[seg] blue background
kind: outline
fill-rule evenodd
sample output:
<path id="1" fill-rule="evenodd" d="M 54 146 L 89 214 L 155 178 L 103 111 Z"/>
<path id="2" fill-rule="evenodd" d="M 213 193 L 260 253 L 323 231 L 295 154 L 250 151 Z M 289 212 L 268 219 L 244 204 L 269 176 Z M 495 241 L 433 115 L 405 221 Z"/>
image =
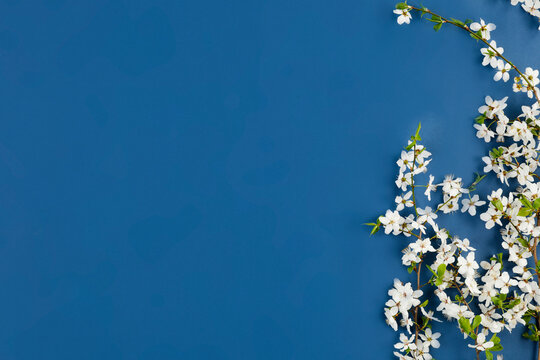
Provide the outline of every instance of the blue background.
<path id="1" fill-rule="evenodd" d="M 423 124 L 423 136 L 435 157 L 431 168 L 438 178 L 452 172 L 470 182 L 487 147 L 473 135 L 472 121 L 486 94 L 499 98 L 510 92 L 510 85 L 492 82 L 493 71 L 481 68 L 479 46 L 463 33 L 445 27 L 436 34 L 426 22 L 399 27 L 392 12 L 394 2 L 385 0 L 161 1 L 128 1 L 4 0 L 0 2 L 0 323 L 0 359 L 311 359 L 390 359 L 396 335 L 383 321 L 382 307 L 394 277 L 407 278 L 398 254 L 405 240 L 379 234 L 370 238 L 364 225 L 393 205 L 396 156 L 420 120 Z M 537 24 L 531 17 L 503 0 L 429 0 L 425 5 L 455 18 L 486 18 L 499 26 L 494 36 L 519 67 L 540 66 Z M 464 222 L 458 232 L 489 252 L 497 250 L 495 231 L 485 231 L 477 220 L 457 215 L 447 221 L 448 226 Z M 453 324 L 441 340 L 448 353 L 435 352 L 439 360 L 473 357 Z M 506 359 L 532 359 L 533 345 L 512 339 Z M 509 101 L 514 109 L 525 97 L 518 95 Z"/>

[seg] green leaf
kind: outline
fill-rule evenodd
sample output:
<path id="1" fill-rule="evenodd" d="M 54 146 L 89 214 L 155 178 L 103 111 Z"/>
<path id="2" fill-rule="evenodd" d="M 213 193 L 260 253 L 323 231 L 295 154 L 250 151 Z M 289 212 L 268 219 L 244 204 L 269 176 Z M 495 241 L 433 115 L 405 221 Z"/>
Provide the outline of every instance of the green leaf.
<path id="1" fill-rule="evenodd" d="M 524 316 L 521 318 L 526 322 L 524 323 L 528 323 L 531 319 L 532 317 L 532 313 L 531 315 L 530 310 L 528 310 Z"/>
<path id="2" fill-rule="evenodd" d="M 426 299 L 423 303 L 418 306 L 423 307 L 424 307 L 428 305 L 429 300 Z"/>
<path id="3" fill-rule="evenodd" d="M 486 358 L 488 360 L 493 360 L 493 355 L 490 351 L 486 350 L 485 352 Z"/>
<path id="4" fill-rule="evenodd" d="M 521 300 L 519 298 L 514 300 L 509 303 L 508 308 L 511 309 L 517 305 L 520 304 Z"/>
<path id="5" fill-rule="evenodd" d="M 519 238 L 518 239 L 518 240 L 523 247 L 528 248 L 529 248 L 530 245 L 528 241 L 521 237 Z"/>
<path id="6" fill-rule="evenodd" d="M 531 215 L 532 211 L 531 209 L 525 208 L 521 208 L 518 213 L 518 216 L 527 217 Z"/>
<path id="7" fill-rule="evenodd" d="M 522 334 L 523 337 L 533 341 L 537 341 L 537 336 L 533 334 L 528 333 L 530 332 L 526 332 Z"/>
<path id="8" fill-rule="evenodd" d="M 446 270 L 446 264 L 440 264 L 437 269 L 437 277 L 439 278 L 443 278 Z"/>
<path id="9" fill-rule="evenodd" d="M 500 199 L 495 199 L 490 202 L 495 206 L 495 208 L 498 210 L 502 212 L 503 212 L 504 208 L 503 210 L 503 205 Z"/>
<path id="10" fill-rule="evenodd" d="M 467 334 L 471 332 L 471 329 L 469 320 L 463 317 L 461 317 L 458 321 L 459 324 L 463 332 L 467 333 Z"/>
<path id="11" fill-rule="evenodd" d="M 434 285 L 439 286 L 443 283 L 443 279 L 445 274 L 446 269 L 446 265 L 444 264 L 440 264 L 437 269 L 436 278 L 437 276 L 437 278 Z"/>
<path id="12" fill-rule="evenodd" d="M 483 124 L 485 122 L 486 118 L 487 117 L 483 114 L 481 115 L 480 115 L 475 118 L 475 122 L 479 124 Z"/>
<path id="13" fill-rule="evenodd" d="M 491 341 L 495 344 L 499 344 L 501 340 L 500 339 L 497 335 L 498 334 L 494 334 L 490 340 Z"/>
<path id="14" fill-rule="evenodd" d="M 470 36 L 474 39 L 478 40 L 482 39 L 481 32 L 482 31 L 479 31 L 475 33 L 470 33 Z"/>
<path id="15" fill-rule="evenodd" d="M 460 20 L 452 18 L 451 17 L 451 21 L 454 23 L 458 24 L 462 26 L 465 26 L 465 23 Z"/>
<path id="16" fill-rule="evenodd" d="M 438 23 L 434 25 L 434 29 L 435 31 L 439 31 L 441 29 L 442 25 L 442 23 Z"/>
<path id="17" fill-rule="evenodd" d="M 533 206 L 535 210 L 536 210 L 540 209 L 540 198 L 536 199 L 535 199 L 533 203 Z"/>
<path id="18" fill-rule="evenodd" d="M 503 263 L 502 256 L 504 255 L 501 253 L 499 253 L 495 255 L 490 258 L 491 261 L 496 261 L 500 263 L 502 267 Z"/>
<path id="19" fill-rule="evenodd" d="M 501 307 L 502 305 L 502 301 L 497 297 L 492 297 L 491 299 L 495 306 L 497 307 Z"/>
<path id="20" fill-rule="evenodd" d="M 499 351 L 503 350 L 503 346 L 501 344 L 497 344 L 495 345 L 488 350 L 492 351 Z"/>
<path id="21" fill-rule="evenodd" d="M 416 145 L 416 141 L 413 141 L 413 142 L 404 148 L 408 151 L 410 150 Z"/>
<path id="22" fill-rule="evenodd" d="M 480 315 L 476 315 L 474 319 L 472 325 L 472 329 L 474 330 L 480 325 L 481 321 L 481 317 Z"/>
<path id="23" fill-rule="evenodd" d="M 408 9 L 408 6 L 406 2 L 404 2 L 396 4 L 396 9 L 403 10 Z"/>
<path id="24" fill-rule="evenodd" d="M 490 152 L 490 156 L 495 159 L 498 158 L 503 155 L 504 151 L 505 150 L 500 147 L 496 148 L 493 148 Z"/>
<path id="25" fill-rule="evenodd" d="M 523 195 L 520 199 L 521 203 L 526 207 L 530 209 L 534 210 L 533 204 L 525 197 Z"/>
<path id="26" fill-rule="evenodd" d="M 364 225 L 368 226 L 372 226 L 373 227 L 370 233 L 370 236 L 373 235 L 379 231 L 381 226 L 380 217 L 378 217 L 376 221 L 376 223 L 365 223 Z"/>

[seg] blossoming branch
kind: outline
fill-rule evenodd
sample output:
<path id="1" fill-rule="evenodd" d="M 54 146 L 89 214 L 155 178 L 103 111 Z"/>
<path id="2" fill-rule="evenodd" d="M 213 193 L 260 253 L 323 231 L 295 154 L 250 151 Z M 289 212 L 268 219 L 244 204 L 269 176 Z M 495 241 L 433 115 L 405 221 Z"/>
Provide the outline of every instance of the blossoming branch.
<path id="1" fill-rule="evenodd" d="M 507 82 L 514 71 L 512 91 L 525 93 L 536 102 L 522 105 L 520 114 L 507 114 L 506 98 L 495 100 L 488 96 L 478 110 L 480 114 L 475 120 L 476 136 L 487 142 L 499 142 L 482 159 L 485 164 L 482 175 L 478 175 L 472 184 L 465 187 L 462 178 L 450 176 L 437 183 L 433 175 L 426 176 L 431 154 L 420 142 L 420 125 L 397 161 L 399 174 L 395 183 L 402 193 L 395 198 L 395 208 L 388 210 L 372 224 L 372 235 L 383 228 L 385 233 L 408 238 L 409 242 L 403 250 L 402 263 L 414 277 L 412 281 L 395 280 L 385 307 L 385 316 L 388 324 L 395 330 L 401 330 L 394 355 L 401 360 L 430 360 L 432 350 L 439 348 L 440 333 L 431 330 L 442 319 L 458 321 L 460 331 L 471 341 L 468 345 L 479 360 L 482 353 L 488 360 L 494 359 L 494 353 L 503 350 L 498 334 L 504 331 L 510 332 L 520 324 L 526 327 L 523 337 L 538 342 L 540 330 L 540 264 L 537 251 L 540 240 L 540 177 L 536 173 L 540 163 L 540 147 L 538 143 L 540 128 L 539 72 L 529 67 L 522 72 L 503 55 L 504 50 L 490 37 L 496 26 L 481 19 L 477 22 L 445 18 L 424 7 L 399 3 L 394 11 L 398 15 L 397 24 L 409 24 L 415 12 L 432 23 L 436 32 L 446 24 L 465 30 L 471 37 L 486 45 L 480 50 L 483 57 L 482 64 L 494 69 L 494 80 Z M 501 252 L 485 260 L 477 260 L 476 251 L 468 239 L 463 239 L 438 225 L 438 216 L 463 211 L 475 217 L 481 208 L 479 217 L 487 229 L 496 227 L 500 230 Z M 473 193 L 482 179 L 492 172 L 500 181 L 502 187 L 494 189 L 485 200 Z M 424 294 L 432 289 L 439 303 L 432 306 Z M 421 207 L 416 200 L 423 194 L 430 206 Z M 442 196 L 436 199 L 432 195 L 440 189 Z M 502 354 L 497 354 L 497 360 L 502 359 Z"/>

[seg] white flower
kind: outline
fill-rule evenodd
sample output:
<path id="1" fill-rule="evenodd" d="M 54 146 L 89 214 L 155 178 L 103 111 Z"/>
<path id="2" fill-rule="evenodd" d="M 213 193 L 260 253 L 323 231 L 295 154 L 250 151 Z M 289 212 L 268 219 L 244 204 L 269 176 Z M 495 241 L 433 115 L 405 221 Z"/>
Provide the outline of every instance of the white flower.
<path id="1" fill-rule="evenodd" d="M 416 349 L 415 340 L 415 335 L 412 335 L 409 339 L 405 334 L 401 333 L 400 336 L 400 342 L 395 344 L 394 347 L 397 349 L 401 351 L 414 350 Z"/>
<path id="2" fill-rule="evenodd" d="M 410 13 L 409 9 L 405 9 L 399 10 L 401 9 L 395 9 L 393 12 L 398 15 L 397 22 L 400 25 L 405 24 L 403 23 L 409 24 L 412 17 Z"/>
<path id="3" fill-rule="evenodd" d="M 427 187 L 426 185 L 426 190 L 424 193 L 425 196 L 427 196 L 428 200 L 432 201 L 431 200 L 431 191 L 435 191 L 437 186 L 435 185 L 433 185 L 434 177 L 433 175 L 429 175 L 429 181 Z"/>
<path id="4" fill-rule="evenodd" d="M 419 253 L 423 254 L 429 252 L 436 252 L 435 248 L 431 245 L 431 240 L 429 239 L 419 239 L 414 243 L 410 244 L 410 248 L 417 253 Z"/>
<path id="5" fill-rule="evenodd" d="M 442 189 L 445 194 L 451 197 L 455 197 L 461 194 L 462 193 L 468 193 L 467 189 L 462 188 L 462 180 L 463 179 L 459 178 L 454 179 L 452 175 L 447 175 L 444 180 L 442 184 Z"/>
<path id="6" fill-rule="evenodd" d="M 442 335 L 439 333 L 432 333 L 432 331 L 430 328 L 426 328 L 424 334 L 420 334 L 420 336 L 426 346 L 430 346 L 434 348 L 439 348 L 440 344 L 438 340 L 437 339 Z"/>
<path id="7" fill-rule="evenodd" d="M 534 179 L 532 175 L 531 174 L 529 166 L 525 164 L 520 164 L 520 165 L 517 169 L 517 179 L 520 185 L 524 185 L 529 182 L 532 182 Z"/>
<path id="8" fill-rule="evenodd" d="M 480 219 L 487 223 L 485 225 L 487 229 L 491 229 L 495 224 L 502 225 L 501 220 L 500 222 L 501 215 L 498 211 L 493 208 L 489 208 L 486 212 L 481 214 Z"/>
<path id="9" fill-rule="evenodd" d="M 427 311 L 423 308 L 425 307 L 420 307 L 421 311 L 424 316 L 430 320 L 432 320 L 438 322 L 442 322 L 442 321 L 434 317 L 434 312 L 432 311 Z M 438 339 L 438 336 L 437 337 Z"/>
<path id="10" fill-rule="evenodd" d="M 481 332 L 481 333 L 478 334 L 476 341 L 476 345 L 467 345 L 470 347 L 480 351 L 484 351 L 494 346 L 494 343 L 490 341 L 486 342 L 486 338 L 485 334 Z"/>
<path id="11" fill-rule="evenodd" d="M 476 124 L 475 123 L 474 128 L 478 130 L 476 136 L 479 138 L 483 138 L 485 142 L 490 142 L 491 140 L 495 135 L 493 131 L 488 129 L 485 124 Z"/>
<path id="12" fill-rule="evenodd" d="M 487 202 L 483 201 L 479 201 L 479 196 L 477 195 L 473 195 L 472 198 L 468 199 L 463 199 L 462 202 L 462 212 L 464 212 L 468 211 L 471 216 L 475 216 L 476 214 L 476 207 L 484 205 Z"/>
<path id="13" fill-rule="evenodd" d="M 391 233 L 392 231 L 394 235 L 401 233 L 401 226 L 405 220 L 401 216 L 398 211 L 393 211 L 387 210 L 385 215 L 379 218 L 380 222 L 384 225 L 386 235 Z"/>
<path id="14" fill-rule="evenodd" d="M 490 65 L 491 67 L 496 68 L 498 60 L 497 56 L 497 52 L 500 56 L 504 53 L 504 49 L 501 47 L 498 48 L 496 42 L 491 40 L 490 45 L 492 48 L 488 47 L 484 48 L 481 49 L 481 52 L 484 57 L 482 64 L 484 66 Z M 493 47 L 496 51 L 496 52 L 492 49 Z"/>
<path id="15" fill-rule="evenodd" d="M 523 5 L 522 3 L 522 8 L 527 12 L 533 15 L 534 16 L 538 16 L 538 11 L 540 8 L 540 1 L 536 0 L 525 0 L 524 3 Z"/>
<path id="16" fill-rule="evenodd" d="M 402 354 L 397 352 L 393 352 L 393 353 L 398 359 L 399 360 L 416 360 L 411 357 L 405 354 Z"/>
<path id="17" fill-rule="evenodd" d="M 496 29 L 496 27 L 493 23 L 486 24 L 483 19 L 480 19 L 480 23 L 475 22 L 470 25 L 470 29 L 476 32 L 480 31 L 481 33 L 482 38 L 486 40 L 490 40 L 490 32 Z"/>
<path id="18" fill-rule="evenodd" d="M 385 311 L 386 323 L 390 326 L 391 326 L 394 331 L 397 331 L 398 327 L 397 321 L 396 321 L 394 316 L 397 314 L 398 310 L 397 306 L 392 307 L 394 308 L 386 308 Z M 394 300 L 389 300 L 392 301 Z"/>
<path id="19" fill-rule="evenodd" d="M 406 266 L 410 266 L 413 262 L 416 263 L 420 262 L 421 260 L 417 253 L 418 252 L 413 251 L 409 246 L 403 250 L 402 263 L 402 264 Z"/>
<path id="20" fill-rule="evenodd" d="M 424 209 L 420 208 L 417 209 L 418 214 L 420 215 L 418 219 L 418 223 L 423 223 L 428 222 L 432 227 L 437 225 L 436 224 L 434 220 L 438 218 L 438 217 L 434 211 L 429 206 Z"/>
<path id="21" fill-rule="evenodd" d="M 470 246 L 470 241 L 466 238 L 465 238 L 462 240 L 456 236 L 454 236 L 452 244 L 456 246 L 456 247 L 465 251 L 475 251 L 476 249 Z"/>
<path id="22" fill-rule="evenodd" d="M 482 294 L 479 289 L 478 284 L 475 279 L 471 276 L 467 277 L 466 276 L 465 282 L 465 286 L 466 284 L 467 288 L 473 296 L 479 296 Z"/>
<path id="23" fill-rule="evenodd" d="M 527 118 L 528 119 L 536 119 L 536 118 L 540 113 L 539 109 L 539 105 L 536 101 L 531 107 L 526 106 L 522 106 L 522 110 L 523 114 L 519 117 L 523 116 Z"/>
<path id="24" fill-rule="evenodd" d="M 478 264 L 475 260 L 475 256 L 474 252 L 470 252 L 465 259 L 463 256 L 462 258 L 461 254 L 458 258 L 458 261 L 459 273 L 463 275 L 465 278 L 472 277 L 474 274 L 475 270 L 479 268 Z"/>
<path id="25" fill-rule="evenodd" d="M 402 151 L 400 158 L 396 163 L 400 168 L 400 172 L 402 173 L 406 171 L 411 169 L 414 162 L 414 152 L 412 151 L 406 152 L 408 151 Z"/>
<path id="26" fill-rule="evenodd" d="M 494 286 L 502 290 L 499 292 L 503 294 L 508 294 L 509 290 L 510 287 L 518 285 L 518 281 L 514 279 L 511 279 L 508 273 L 509 272 L 504 272 L 498 278 L 495 282 Z"/>
<path id="27" fill-rule="evenodd" d="M 428 346 L 422 342 L 419 341 L 418 344 L 416 354 L 416 359 L 421 360 L 432 360 L 432 357 L 429 353 L 429 346 Z"/>
<path id="28" fill-rule="evenodd" d="M 411 185 L 412 181 L 412 174 L 410 173 L 405 174 L 402 172 L 400 172 L 396 181 L 395 182 L 396 186 L 402 190 L 402 191 L 406 191 L 407 187 Z"/>
<path id="29" fill-rule="evenodd" d="M 408 192 L 402 196 L 397 196 L 395 200 L 395 201 L 397 205 L 396 210 L 399 211 L 403 210 L 405 206 L 410 207 L 414 206 L 414 204 L 412 200 L 410 200 L 412 193 L 412 191 Z"/>
<path id="30" fill-rule="evenodd" d="M 401 326 L 406 328 L 408 333 L 411 334 L 411 327 L 414 325 L 413 322 L 410 317 L 406 317 L 401 319 L 400 324 Z M 402 316 L 404 315 L 402 312 Z"/>
<path id="31" fill-rule="evenodd" d="M 497 63 L 497 68 L 498 70 L 494 76 L 494 81 L 498 81 L 502 79 L 505 83 L 509 80 L 510 76 L 509 72 L 511 69 L 511 65 L 499 59 Z"/>
<path id="32" fill-rule="evenodd" d="M 410 326 L 408 320 L 408 311 L 413 307 L 420 305 L 419 297 L 424 293 L 420 290 L 413 290 L 411 283 L 402 284 L 398 279 L 394 279 L 394 288 L 388 291 L 388 295 L 392 297 L 392 299 L 395 303 L 403 317 L 402 320 L 405 324 L 405 326 Z"/>
<path id="33" fill-rule="evenodd" d="M 486 105 L 481 106 L 478 110 L 480 114 L 485 114 L 486 118 L 492 119 L 494 115 L 498 115 L 503 113 L 502 112 L 507 106 L 506 101 L 509 97 L 506 97 L 500 100 L 493 100 L 490 96 L 486 96 L 485 99 Z"/>
<path id="34" fill-rule="evenodd" d="M 540 83 L 540 79 L 538 78 L 539 74 L 539 70 L 533 70 L 532 68 L 528 67 L 525 70 L 525 74 L 524 74 L 526 78 L 530 84 L 526 84 L 526 88 L 524 90 L 525 92 L 526 90 L 528 95 L 531 99 L 537 90 L 536 88 L 531 88 L 531 84 L 534 87 Z"/>

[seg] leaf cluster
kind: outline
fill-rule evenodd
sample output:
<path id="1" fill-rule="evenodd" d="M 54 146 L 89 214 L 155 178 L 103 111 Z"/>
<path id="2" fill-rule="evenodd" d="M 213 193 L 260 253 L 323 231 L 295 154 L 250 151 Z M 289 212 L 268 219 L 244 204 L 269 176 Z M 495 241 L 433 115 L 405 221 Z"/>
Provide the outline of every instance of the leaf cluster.
<path id="1" fill-rule="evenodd" d="M 462 316 L 458 321 L 461 331 L 469 336 L 476 341 L 477 337 L 477 329 L 481 323 L 481 316 L 477 315 L 472 319 L 470 320 Z M 495 352 L 503 350 L 503 346 L 500 343 L 500 339 L 495 333 L 489 341 L 493 342 L 493 346 L 485 351 L 486 359 L 491 360 L 493 359 L 493 352 Z"/>
<path id="2" fill-rule="evenodd" d="M 537 312 L 532 310 L 528 310 L 523 317 L 524 322 L 525 321 L 526 325 L 526 329 L 522 336 L 530 340 L 538 342 L 539 340 L 539 333 L 536 321 L 536 317 L 538 317 L 538 313 Z"/>

